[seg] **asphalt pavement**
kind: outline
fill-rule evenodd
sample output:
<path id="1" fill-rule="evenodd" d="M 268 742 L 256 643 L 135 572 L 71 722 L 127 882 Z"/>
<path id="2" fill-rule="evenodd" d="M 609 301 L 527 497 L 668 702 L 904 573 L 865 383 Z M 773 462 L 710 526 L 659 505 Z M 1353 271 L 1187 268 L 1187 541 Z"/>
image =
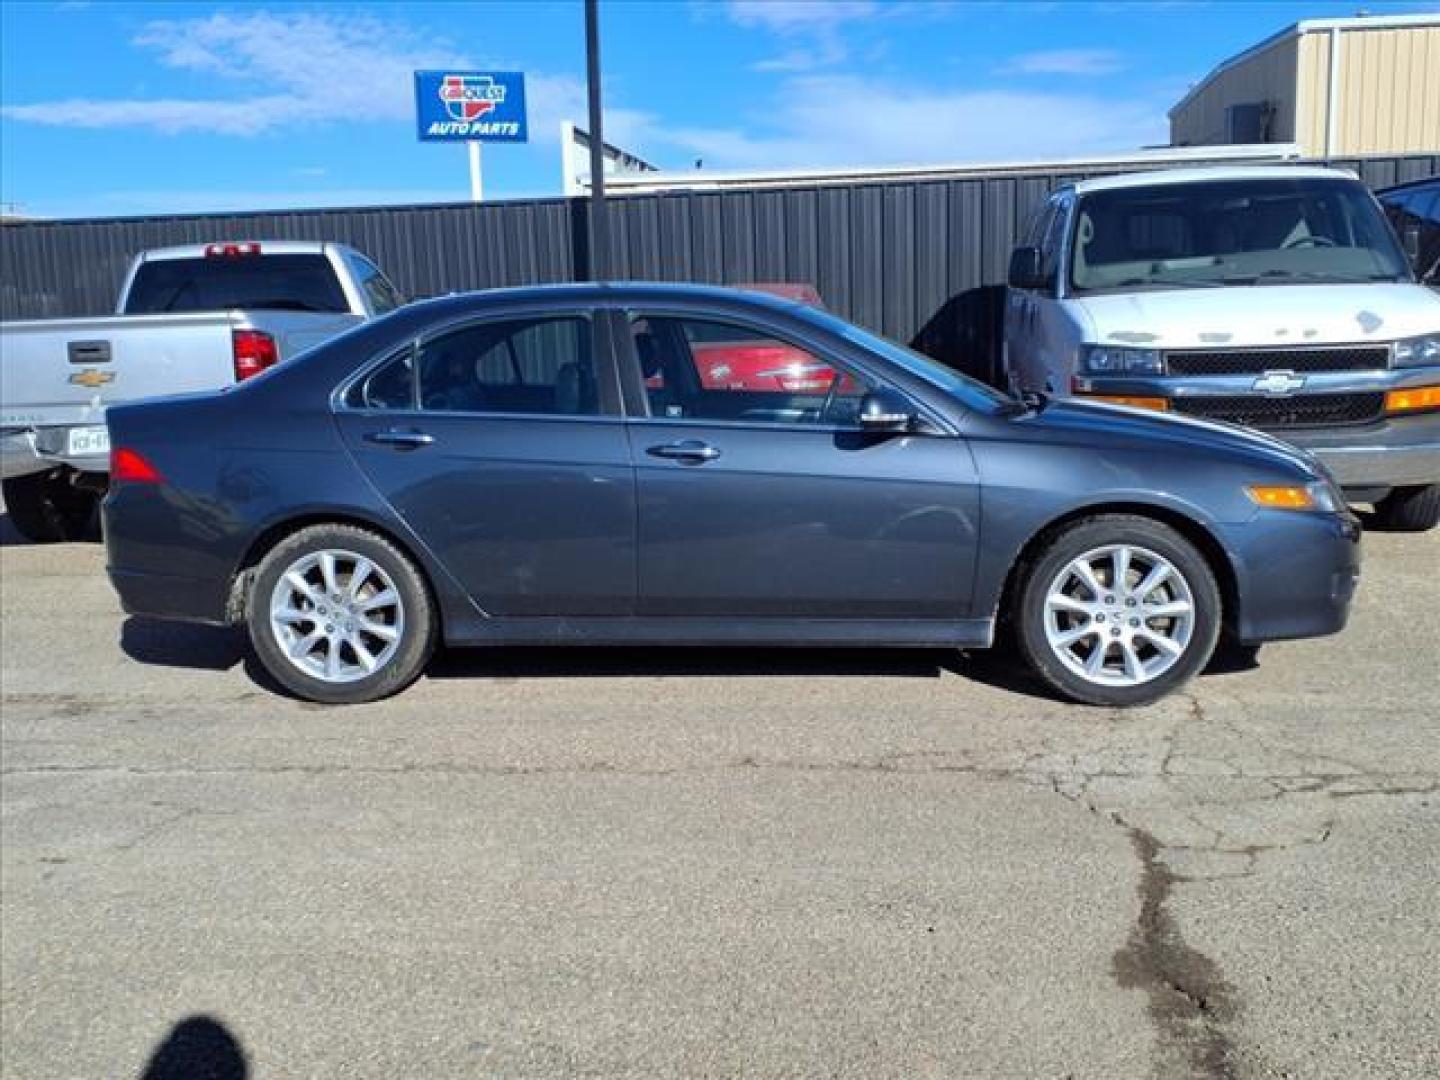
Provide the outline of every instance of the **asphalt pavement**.
<path id="1" fill-rule="evenodd" d="M 449 654 L 398 700 L 340 710 L 280 698 L 253 676 L 241 634 L 124 618 L 106 581 L 98 545 L 24 546 L 7 529 L 0 547 L 0 1006 L 0 1075 L 7 1077 L 1095 1077 L 1435 1077 L 1440 1067 L 1440 536 L 1367 535 L 1364 579 L 1351 626 L 1333 639 L 1265 646 L 1254 663 L 1233 655 L 1177 697 L 1136 712 L 1081 708 L 1047 699 L 1010 659 L 933 652 L 496 650 Z"/>

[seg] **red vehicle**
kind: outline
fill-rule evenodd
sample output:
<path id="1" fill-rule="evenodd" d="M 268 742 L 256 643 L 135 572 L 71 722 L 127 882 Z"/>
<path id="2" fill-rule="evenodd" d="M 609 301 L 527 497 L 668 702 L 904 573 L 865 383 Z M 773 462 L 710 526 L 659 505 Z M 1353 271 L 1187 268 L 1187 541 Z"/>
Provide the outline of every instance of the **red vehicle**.
<path id="1" fill-rule="evenodd" d="M 775 339 L 751 336 L 738 329 L 732 333 L 717 323 L 687 328 L 691 351 L 702 385 L 707 390 L 783 391 L 793 393 L 826 392 L 833 380 L 835 371 L 808 353 Z M 740 289 L 767 293 L 817 308 L 824 306 L 815 288 L 806 284 L 783 283 L 739 284 Z"/>

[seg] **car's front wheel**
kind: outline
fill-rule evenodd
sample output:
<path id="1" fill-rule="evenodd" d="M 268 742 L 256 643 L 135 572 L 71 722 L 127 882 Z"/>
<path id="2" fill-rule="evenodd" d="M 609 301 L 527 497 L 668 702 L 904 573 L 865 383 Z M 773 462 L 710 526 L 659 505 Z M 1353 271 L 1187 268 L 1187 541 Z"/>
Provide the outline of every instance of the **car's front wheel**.
<path id="1" fill-rule="evenodd" d="M 351 704 L 377 700 L 398 692 L 420 676 L 438 638 L 436 610 L 420 571 L 408 557 L 380 535 L 351 525 L 325 524 L 304 528 L 276 545 L 261 561 L 252 583 L 247 606 L 248 631 L 257 656 L 270 676 L 295 695 L 320 703 Z"/>
<path id="2" fill-rule="evenodd" d="M 1222 623 L 1222 603 L 1215 575 L 1201 552 L 1179 532 L 1160 522 L 1132 515 L 1105 515 L 1079 521 L 1054 537 L 1028 570 L 1018 596 L 1017 620 L 1021 649 L 1030 665 L 1053 690 L 1077 702 L 1109 706 L 1130 706 L 1150 703 L 1169 693 L 1204 668 L 1215 650 Z"/>

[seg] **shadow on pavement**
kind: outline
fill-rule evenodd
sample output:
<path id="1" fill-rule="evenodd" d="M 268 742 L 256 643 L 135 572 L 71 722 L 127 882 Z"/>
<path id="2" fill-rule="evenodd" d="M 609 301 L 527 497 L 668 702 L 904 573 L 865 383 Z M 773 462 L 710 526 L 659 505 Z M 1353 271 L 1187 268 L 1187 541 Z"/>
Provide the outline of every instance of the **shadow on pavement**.
<path id="1" fill-rule="evenodd" d="M 127 656 L 140 663 L 165 667 L 177 667 L 221 671 L 228 670 L 245 659 L 248 650 L 244 632 L 238 628 L 217 627 L 133 616 L 126 618 L 121 628 L 120 647 Z"/>
<path id="2" fill-rule="evenodd" d="M 141 1076 L 141 1080 L 245 1080 L 249 1074 L 248 1062 L 240 1044 L 223 1023 L 209 1016 L 196 1015 L 177 1023 L 152 1055 Z"/>
<path id="3" fill-rule="evenodd" d="M 1054 701 L 1062 700 L 1032 674 L 1011 646 L 1001 644 L 991 650 L 749 647 L 530 647 L 502 646 L 442 649 L 430 663 L 426 676 L 433 679 L 478 679 L 519 680 L 640 677 L 661 678 L 723 677 L 728 678 L 830 678 L 841 677 L 938 678 L 948 672 L 970 681 L 1030 697 Z M 129 616 L 122 625 L 120 646 L 127 656 L 141 664 L 226 672 L 242 662 L 247 676 L 262 688 L 289 698 L 294 696 L 271 679 L 251 653 L 243 627 L 214 627 Z M 1204 674 L 1209 676 L 1239 673 L 1257 668 L 1259 649 L 1222 641 Z"/>

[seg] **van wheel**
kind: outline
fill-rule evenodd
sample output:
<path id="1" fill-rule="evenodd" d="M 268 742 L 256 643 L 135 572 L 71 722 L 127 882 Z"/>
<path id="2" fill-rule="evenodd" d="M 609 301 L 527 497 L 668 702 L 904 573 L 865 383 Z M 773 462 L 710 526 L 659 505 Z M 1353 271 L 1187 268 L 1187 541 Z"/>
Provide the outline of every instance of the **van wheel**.
<path id="1" fill-rule="evenodd" d="M 1440 524 L 1440 484 L 1396 488 L 1376 505 L 1376 522 L 1381 528 L 1394 531 L 1413 532 L 1429 531 Z"/>
<path id="2" fill-rule="evenodd" d="M 251 643 L 266 672 L 287 690 L 307 700 L 330 704 L 352 704 L 373 701 L 395 694 L 413 682 L 425 668 L 438 639 L 438 616 L 422 573 L 409 558 L 387 540 L 367 530 L 348 525 L 328 524 L 304 528 L 275 546 L 259 564 L 247 601 L 247 623 Z"/>
<path id="3" fill-rule="evenodd" d="M 3 480 L 3 495 L 6 513 L 15 529 L 33 544 L 84 540 L 93 534 L 94 520 L 99 500 L 95 493 L 83 490 L 71 484 L 63 470 L 51 470 Z"/>
<path id="4" fill-rule="evenodd" d="M 1055 537 L 1029 569 L 1018 597 L 1017 628 L 1022 654 L 1041 679 L 1062 696 L 1081 703 L 1117 707 L 1148 704 L 1170 693 L 1204 668 L 1215 650 L 1222 623 L 1222 602 L 1215 576 L 1203 555 L 1179 532 L 1152 519 L 1127 515 L 1107 515 L 1081 520 Z"/>

